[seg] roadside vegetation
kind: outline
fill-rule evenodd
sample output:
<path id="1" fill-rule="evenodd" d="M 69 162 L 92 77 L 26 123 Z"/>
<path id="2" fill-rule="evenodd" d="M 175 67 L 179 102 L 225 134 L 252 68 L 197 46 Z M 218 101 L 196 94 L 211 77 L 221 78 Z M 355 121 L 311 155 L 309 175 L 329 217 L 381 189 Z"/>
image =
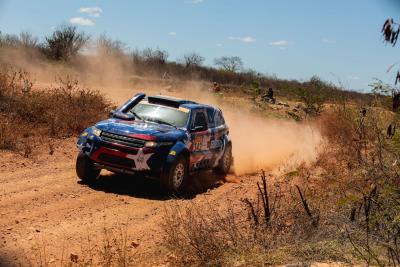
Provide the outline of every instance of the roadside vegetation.
<path id="1" fill-rule="evenodd" d="M 48 249 L 51 245 L 47 242 L 45 238 L 36 241 L 30 252 L 26 252 L 21 258 L 25 258 L 25 262 L 30 263 L 26 266 L 39 266 L 43 267 L 54 266 L 66 267 L 75 266 L 98 266 L 109 267 L 116 266 L 121 267 L 136 266 L 137 262 L 135 249 L 140 245 L 134 241 L 131 241 L 131 237 L 128 232 L 128 223 L 119 223 L 112 227 L 104 225 L 101 234 L 100 240 L 94 240 L 89 229 L 86 235 L 81 237 L 78 251 L 70 252 L 67 240 L 61 240 L 63 248 L 58 255 L 52 255 L 48 253 Z"/>
<path id="2" fill-rule="evenodd" d="M 340 262 L 346 264 L 363 264 L 379 266 L 398 266 L 400 262 L 400 202 L 399 179 L 400 167 L 400 139 L 398 134 L 388 137 L 386 131 L 387 121 L 391 121 L 394 117 L 390 111 L 370 107 L 365 114 L 357 108 L 338 105 L 335 109 L 324 113 L 318 120 L 321 130 L 326 141 L 316 162 L 309 166 L 304 165 L 288 173 L 277 176 L 268 176 L 262 171 L 260 181 L 254 185 L 253 197 L 232 200 L 229 195 L 223 203 L 232 203 L 222 209 L 218 203 L 209 203 L 206 208 L 192 204 L 177 204 L 172 208 L 166 210 L 164 220 L 165 245 L 175 256 L 175 264 L 182 266 L 260 266 L 293 263 L 332 262 Z"/>
<path id="3" fill-rule="evenodd" d="M 0 72 L 0 148 L 22 153 L 25 157 L 29 157 L 35 147 L 40 141 L 42 145 L 44 138 L 49 140 L 49 151 L 52 151 L 50 139 L 59 139 L 77 135 L 84 129 L 107 115 L 110 108 L 110 102 L 102 95 L 98 92 L 80 86 L 78 82 L 70 77 L 61 78 L 57 79 L 57 83 L 49 88 L 33 89 L 34 83 L 26 72 L 9 67 L 3 67 Z"/>

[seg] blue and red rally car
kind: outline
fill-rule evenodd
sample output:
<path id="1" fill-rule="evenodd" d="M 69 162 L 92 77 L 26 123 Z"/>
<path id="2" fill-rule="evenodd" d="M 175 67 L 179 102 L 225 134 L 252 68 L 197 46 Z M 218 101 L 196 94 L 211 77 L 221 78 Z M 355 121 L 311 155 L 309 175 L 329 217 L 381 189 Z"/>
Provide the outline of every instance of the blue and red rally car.
<path id="1" fill-rule="evenodd" d="M 165 188 L 171 192 L 181 192 L 189 182 L 190 174 L 200 170 L 211 169 L 224 176 L 228 173 L 232 163 L 232 145 L 229 135 L 229 131 L 220 109 L 186 100 L 163 96 L 149 96 L 139 93 L 112 113 L 112 118 L 97 123 L 83 132 L 80 136 L 77 145 L 80 151 L 76 161 L 76 168 L 77 176 L 85 182 L 95 182 L 102 168 L 114 172 L 132 174 L 139 172 L 145 173 L 152 177 L 159 178 Z"/>

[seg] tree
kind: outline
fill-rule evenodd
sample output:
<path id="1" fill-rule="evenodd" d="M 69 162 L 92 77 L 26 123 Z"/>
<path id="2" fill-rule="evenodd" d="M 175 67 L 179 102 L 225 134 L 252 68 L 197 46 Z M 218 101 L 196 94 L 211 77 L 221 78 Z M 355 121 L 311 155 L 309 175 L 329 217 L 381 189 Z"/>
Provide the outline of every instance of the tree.
<path id="1" fill-rule="evenodd" d="M 72 57 L 76 56 L 80 49 L 83 48 L 89 39 L 83 32 L 77 32 L 76 27 L 72 26 L 63 26 L 58 29 L 54 31 L 52 35 L 46 38 L 45 49 L 45 53 L 51 58 L 57 60 L 68 60 Z"/>
<path id="2" fill-rule="evenodd" d="M 31 33 L 27 32 L 21 32 L 19 36 L 14 34 L 2 34 L 0 30 L 0 45 L 17 47 L 18 46 L 22 46 L 28 48 L 37 48 L 38 46 L 38 38 L 33 36 Z"/>
<path id="3" fill-rule="evenodd" d="M 14 47 L 19 45 L 20 44 L 19 37 L 17 35 L 11 34 L 3 34 L 0 30 L 0 45 L 3 46 L 14 46 Z"/>
<path id="4" fill-rule="evenodd" d="M 165 64 L 167 60 L 169 55 L 167 51 L 158 49 L 154 50 L 150 48 L 146 48 L 141 52 L 141 56 L 144 61 L 151 63 L 155 63 L 161 65 Z"/>
<path id="5" fill-rule="evenodd" d="M 19 36 L 19 40 L 21 45 L 28 48 L 34 48 L 38 47 L 38 38 L 34 36 L 29 32 L 21 32 Z"/>
<path id="6" fill-rule="evenodd" d="M 319 115 L 323 110 L 324 104 L 327 99 L 327 94 L 329 86 L 326 82 L 322 81 L 318 76 L 314 76 L 310 78 L 310 80 L 305 83 L 306 88 L 299 88 L 299 94 L 301 99 L 305 105 L 304 111 L 308 114 L 313 115 Z"/>
<path id="7" fill-rule="evenodd" d="M 191 52 L 193 53 L 189 53 L 185 54 L 183 59 L 184 61 L 185 67 L 189 68 L 193 67 L 197 67 L 202 65 L 205 59 L 205 58 L 198 54 L 199 53 Z"/>
<path id="8" fill-rule="evenodd" d="M 124 54 L 127 49 L 127 47 L 125 43 L 121 41 L 117 40 L 113 40 L 105 35 L 103 33 L 97 40 L 97 45 L 98 53 L 101 55 L 115 55 L 120 56 Z"/>
<path id="9" fill-rule="evenodd" d="M 234 56 L 230 57 L 225 56 L 218 58 L 214 59 L 214 64 L 220 68 L 226 71 L 231 72 L 236 72 L 242 69 L 243 67 L 243 63 L 240 57 Z"/>

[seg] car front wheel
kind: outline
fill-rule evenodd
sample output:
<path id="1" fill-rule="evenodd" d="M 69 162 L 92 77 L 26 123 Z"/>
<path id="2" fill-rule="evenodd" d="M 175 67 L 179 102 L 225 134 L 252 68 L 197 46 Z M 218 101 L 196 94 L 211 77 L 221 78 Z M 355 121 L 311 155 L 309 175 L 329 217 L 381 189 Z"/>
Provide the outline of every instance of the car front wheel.
<path id="1" fill-rule="evenodd" d="M 85 153 L 81 152 L 79 152 L 76 162 L 76 173 L 77 175 L 83 182 L 88 183 L 94 182 L 99 175 L 100 173 L 100 169 L 96 169 L 94 166 L 93 162 Z"/>
<path id="2" fill-rule="evenodd" d="M 171 193 L 179 193 L 183 192 L 183 190 L 187 183 L 188 178 L 188 174 L 187 159 L 182 155 L 175 160 L 168 172 L 164 173 L 162 176 L 162 182 L 167 191 Z"/>

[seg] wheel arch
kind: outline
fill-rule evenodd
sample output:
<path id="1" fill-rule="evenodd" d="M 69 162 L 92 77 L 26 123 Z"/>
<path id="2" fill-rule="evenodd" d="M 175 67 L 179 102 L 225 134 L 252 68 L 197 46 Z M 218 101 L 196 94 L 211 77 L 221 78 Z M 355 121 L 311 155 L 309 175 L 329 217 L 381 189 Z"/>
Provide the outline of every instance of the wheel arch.
<path id="1" fill-rule="evenodd" d="M 178 157 L 182 156 L 186 157 L 188 165 L 189 165 L 190 159 L 190 152 L 186 145 L 183 142 L 179 141 L 171 148 L 167 157 L 166 164 L 167 170 L 173 164 Z"/>

